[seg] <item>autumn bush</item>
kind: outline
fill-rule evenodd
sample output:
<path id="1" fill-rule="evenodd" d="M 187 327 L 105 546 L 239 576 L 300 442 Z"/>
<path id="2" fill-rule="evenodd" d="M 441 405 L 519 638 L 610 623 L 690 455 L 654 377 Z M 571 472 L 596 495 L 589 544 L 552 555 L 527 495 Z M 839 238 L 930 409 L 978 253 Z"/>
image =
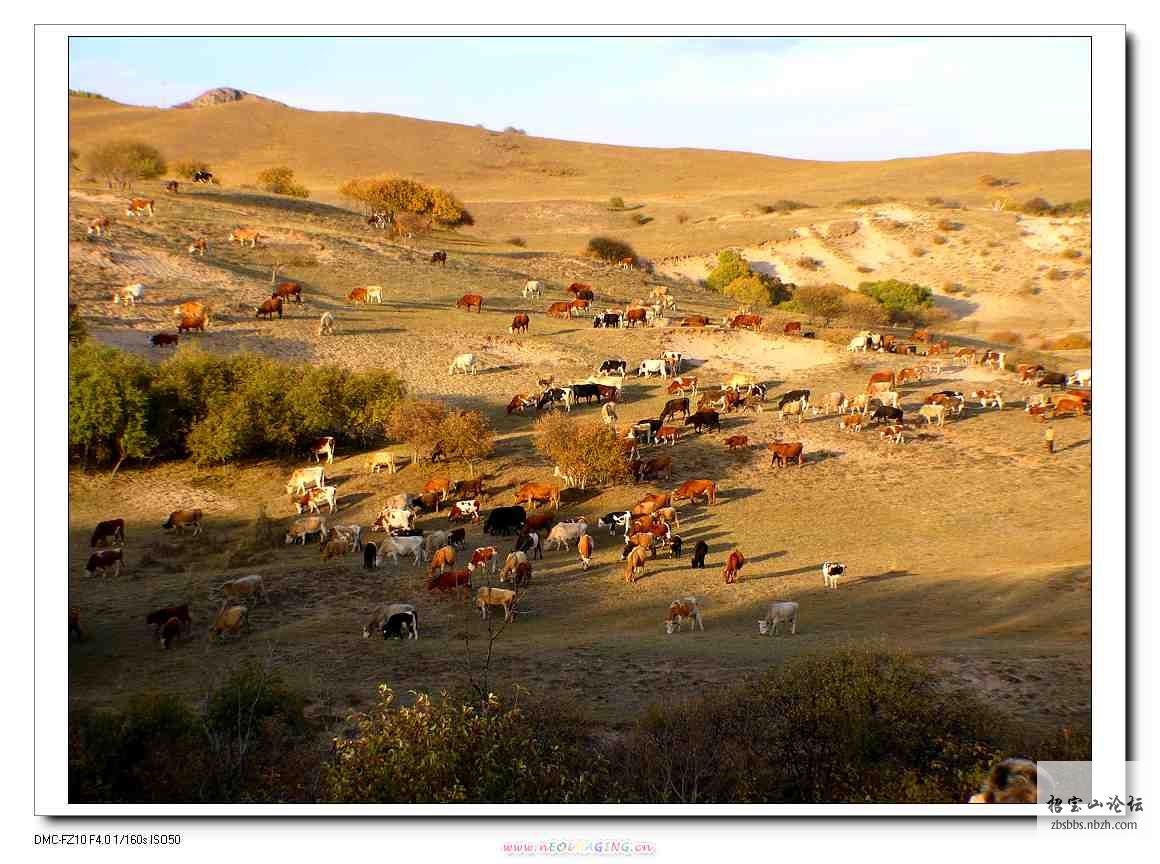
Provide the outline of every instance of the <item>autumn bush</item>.
<path id="1" fill-rule="evenodd" d="M 275 194 L 301 198 L 309 198 L 310 194 L 306 187 L 296 182 L 294 176 L 294 171 L 287 167 L 281 166 L 262 170 L 257 176 L 257 185 L 263 190 Z"/>
<path id="2" fill-rule="evenodd" d="M 615 432 L 601 421 L 579 419 L 555 412 L 537 419 L 535 445 L 537 450 L 559 467 L 562 472 L 576 479 L 582 489 L 590 485 L 613 484 L 627 482 L 630 478 L 628 465 Z"/>
<path id="3" fill-rule="evenodd" d="M 192 180 L 195 175 L 201 172 L 210 172 L 210 166 L 207 162 L 195 159 L 180 160 L 171 166 L 171 172 L 174 176 L 188 180 Z"/>
<path id="4" fill-rule="evenodd" d="M 820 260 L 807 255 L 801 255 L 795 263 L 800 268 L 811 271 L 817 271 L 822 267 L 824 262 Z"/>
<path id="5" fill-rule="evenodd" d="M 459 200 L 449 191 L 420 183 L 414 180 L 392 175 L 354 178 L 343 184 L 338 191 L 340 195 L 361 205 L 367 212 L 408 213 L 429 217 L 440 224 L 449 227 L 465 226 L 474 224 L 474 219 Z"/>
<path id="6" fill-rule="evenodd" d="M 116 186 L 122 189 L 131 188 L 134 182 L 162 177 L 167 171 L 166 161 L 156 147 L 142 141 L 122 140 L 98 145 L 86 155 L 86 167 L 91 174 L 103 179 L 110 188 Z"/>
<path id="7" fill-rule="evenodd" d="M 846 300 L 850 293 L 844 286 L 835 284 L 802 285 L 797 288 L 791 301 L 780 308 L 801 312 L 811 319 L 819 318 L 823 320 L 825 326 L 829 326 L 832 320 L 841 316 L 846 310 Z"/>
<path id="8" fill-rule="evenodd" d="M 598 236 L 590 239 L 586 247 L 586 254 L 610 263 L 614 263 L 628 257 L 637 258 L 636 253 L 632 246 L 624 241 L 604 236 Z"/>
<path id="9" fill-rule="evenodd" d="M 894 279 L 875 282 L 864 282 L 858 287 L 861 293 L 877 302 L 883 309 L 892 323 L 920 323 L 921 314 L 933 306 L 933 292 L 927 287 Z"/>
<path id="10" fill-rule="evenodd" d="M 1091 339 L 1084 335 L 1078 333 L 1074 333 L 1052 340 L 1043 341 L 1042 350 L 1056 351 L 1089 349 L 1092 344 Z"/>

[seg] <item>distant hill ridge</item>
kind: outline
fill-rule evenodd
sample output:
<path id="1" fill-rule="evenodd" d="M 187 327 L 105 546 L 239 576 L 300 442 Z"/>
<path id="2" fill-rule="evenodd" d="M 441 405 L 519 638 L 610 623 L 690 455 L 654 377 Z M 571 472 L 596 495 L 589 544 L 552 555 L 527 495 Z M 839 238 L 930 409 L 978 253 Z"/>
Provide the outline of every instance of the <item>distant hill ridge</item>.
<path id="1" fill-rule="evenodd" d="M 231 87 L 218 87 L 206 91 L 193 99 L 174 105 L 173 108 L 185 109 L 200 108 L 221 104 L 240 101 L 248 99 L 275 104 L 283 104 L 240 89 Z"/>

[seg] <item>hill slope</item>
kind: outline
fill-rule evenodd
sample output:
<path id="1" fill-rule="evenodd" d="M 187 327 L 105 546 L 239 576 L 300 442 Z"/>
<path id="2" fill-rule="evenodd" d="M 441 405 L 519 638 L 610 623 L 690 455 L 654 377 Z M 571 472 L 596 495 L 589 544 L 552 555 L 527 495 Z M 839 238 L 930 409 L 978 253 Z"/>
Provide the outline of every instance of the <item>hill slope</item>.
<path id="1" fill-rule="evenodd" d="M 467 201 L 570 199 L 604 200 L 613 194 L 657 200 L 752 195 L 801 199 L 827 206 L 855 196 L 880 195 L 923 198 L 938 194 L 978 206 L 989 202 L 995 193 L 977 183 L 982 173 L 1019 180 L 1010 194 L 1019 199 L 1040 195 L 1054 201 L 1090 197 L 1090 151 L 1054 151 L 1012 155 L 971 153 L 878 162 L 814 162 L 727 151 L 639 148 L 554 140 L 385 114 L 306 111 L 244 93 L 245 98 L 223 101 L 199 97 L 182 108 L 147 108 L 69 96 L 70 144 L 82 154 L 98 142 L 136 136 L 156 144 L 169 159 L 203 158 L 232 183 L 250 182 L 258 171 L 275 165 L 288 164 L 311 190 L 326 195 L 352 176 L 391 171 L 447 187 Z"/>

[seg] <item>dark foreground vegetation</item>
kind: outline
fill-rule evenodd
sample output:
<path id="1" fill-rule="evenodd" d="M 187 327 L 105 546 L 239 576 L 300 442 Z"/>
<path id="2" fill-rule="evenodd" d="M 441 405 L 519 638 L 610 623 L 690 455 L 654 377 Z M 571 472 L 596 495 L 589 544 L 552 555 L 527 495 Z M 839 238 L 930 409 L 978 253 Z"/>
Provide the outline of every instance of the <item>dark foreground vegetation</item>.
<path id="1" fill-rule="evenodd" d="M 543 699 L 523 689 L 509 696 L 492 695 L 482 702 L 464 694 L 413 694 L 408 705 L 384 686 L 373 709 L 344 719 L 309 710 L 308 696 L 290 687 L 271 664 L 245 663 L 194 704 L 160 693 L 140 696 L 123 711 L 77 710 L 70 717 L 69 760 L 70 800 L 75 803 L 308 803 L 622 803 L 769 803 L 964 802 L 979 786 L 991 765 L 1014 752 L 1038 759 L 1089 759 L 1090 738 L 1064 730 L 1047 741 L 1024 736 L 969 694 L 942 691 L 927 664 L 901 653 L 850 649 L 797 658 L 735 687 L 708 695 L 665 699 L 618 731 L 596 725 L 578 698 Z"/>

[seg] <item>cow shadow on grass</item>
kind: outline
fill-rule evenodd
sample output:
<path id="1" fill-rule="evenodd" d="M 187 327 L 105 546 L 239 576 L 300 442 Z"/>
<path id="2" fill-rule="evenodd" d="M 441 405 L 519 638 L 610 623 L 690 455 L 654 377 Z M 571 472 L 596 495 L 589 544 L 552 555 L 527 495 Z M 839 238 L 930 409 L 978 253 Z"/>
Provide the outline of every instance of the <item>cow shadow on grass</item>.
<path id="1" fill-rule="evenodd" d="M 481 369 L 475 374 L 480 375 L 489 375 L 518 370 L 527 368 L 529 364 L 519 363 L 508 363 L 489 367 Z"/>
<path id="2" fill-rule="evenodd" d="M 365 500 L 375 497 L 374 493 L 370 492 L 356 492 L 342 496 L 342 506 L 347 507 L 354 506 Z"/>
<path id="3" fill-rule="evenodd" d="M 900 570 L 892 569 L 876 574 L 868 575 L 855 580 L 855 584 L 884 582 L 896 579 L 909 577 L 913 575 L 909 570 Z M 817 568 L 820 570 L 820 563 Z"/>
<path id="4" fill-rule="evenodd" d="M 388 327 L 358 329 L 348 328 L 343 328 L 336 322 L 334 335 L 338 337 L 348 336 L 375 335 L 406 332 L 400 328 Z"/>

